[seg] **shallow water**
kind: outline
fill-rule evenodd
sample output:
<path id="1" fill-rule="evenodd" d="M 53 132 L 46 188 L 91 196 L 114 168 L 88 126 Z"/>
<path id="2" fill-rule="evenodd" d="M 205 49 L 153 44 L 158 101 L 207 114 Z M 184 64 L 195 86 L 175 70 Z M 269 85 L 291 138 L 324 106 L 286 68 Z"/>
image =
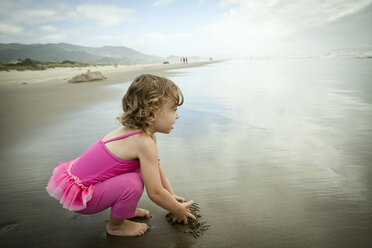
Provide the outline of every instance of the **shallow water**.
<path id="1" fill-rule="evenodd" d="M 152 228 L 146 235 L 136 238 L 107 237 L 103 228 L 110 212 L 87 216 L 75 214 L 63 209 L 44 189 L 56 163 L 78 157 L 88 146 L 117 125 L 114 119 L 120 112 L 120 100 L 129 83 L 110 85 L 91 84 L 78 89 L 110 95 L 83 109 L 76 102 L 76 109 L 49 118 L 40 112 L 30 125 L 16 109 L 1 107 L 2 125 L 1 139 L 0 212 L 1 219 L 0 236 L 2 247 L 247 247 L 370 247 L 372 243 L 372 120 L 372 61 L 353 59 L 325 60 L 316 59 L 251 60 L 231 61 L 196 68 L 175 70 L 177 76 L 170 76 L 183 90 L 186 102 L 179 109 L 180 117 L 171 135 L 158 134 L 159 152 L 161 162 L 176 192 L 180 195 L 198 202 L 203 218 L 211 228 L 198 240 L 191 235 L 177 232 L 165 219 L 166 211 L 159 208 L 144 195 L 139 206 L 151 209 L 153 218 L 147 222 Z"/>

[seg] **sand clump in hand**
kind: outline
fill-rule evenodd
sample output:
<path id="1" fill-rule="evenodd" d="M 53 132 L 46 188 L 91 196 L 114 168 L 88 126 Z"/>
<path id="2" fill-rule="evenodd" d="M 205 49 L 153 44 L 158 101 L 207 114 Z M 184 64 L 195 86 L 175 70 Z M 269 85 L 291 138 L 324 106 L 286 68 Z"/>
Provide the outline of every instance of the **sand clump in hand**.
<path id="1" fill-rule="evenodd" d="M 199 218 L 201 218 L 200 211 L 200 209 L 197 203 L 193 203 L 189 208 L 191 212 L 197 219 L 198 220 L 194 220 L 190 218 L 188 218 L 188 224 L 173 222 L 173 219 L 174 215 L 170 212 L 166 215 L 167 221 L 171 223 L 172 223 L 173 226 L 177 227 L 180 231 L 193 234 L 194 237 L 197 238 L 204 234 L 204 233 L 207 229 L 208 231 L 209 225 L 206 224 L 206 222 L 199 222 Z"/>

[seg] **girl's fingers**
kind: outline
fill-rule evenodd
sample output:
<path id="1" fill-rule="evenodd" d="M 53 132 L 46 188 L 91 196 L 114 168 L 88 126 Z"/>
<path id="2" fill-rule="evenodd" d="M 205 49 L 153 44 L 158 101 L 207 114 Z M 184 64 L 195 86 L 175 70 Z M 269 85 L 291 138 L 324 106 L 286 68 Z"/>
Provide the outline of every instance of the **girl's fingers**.
<path id="1" fill-rule="evenodd" d="M 191 213 L 188 214 L 188 215 L 191 219 L 196 220 L 198 219 Z"/>
<path id="2" fill-rule="evenodd" d="M 186 200 L 182 197 L 176 195 L 174 196 L 177 201 L 181 203 L 184 203 L 185 201 Z"/>
<path id="3" fill-rule="evenodd" d="M 186 202 L 186 207 L 188 208 L 195 202 L 192 200 L 188 201 L 190 202 Z"/>

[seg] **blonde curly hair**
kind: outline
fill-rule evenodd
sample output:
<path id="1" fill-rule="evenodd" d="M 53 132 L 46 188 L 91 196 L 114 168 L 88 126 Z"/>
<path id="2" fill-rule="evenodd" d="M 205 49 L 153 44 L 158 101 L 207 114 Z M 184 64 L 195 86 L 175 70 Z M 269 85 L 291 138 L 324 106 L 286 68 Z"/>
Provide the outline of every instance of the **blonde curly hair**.
<path id="1" fill-rule="evenodd" d="M 123 126 L 133 129 L 140 129 L 146 133 L 151 126 L 151 122 L 149 121 L 149 117 L 153 117 L 160 109 L 163 102 L 167 99 L 174 101 L 175 106 L 182 106 L 184 99 L 181 91 L 174 82 L 166 78 L 150 74 L 142 74 L 134 80 L 128 89 L 122 100 L 123 114 L 117 118 Z"/>

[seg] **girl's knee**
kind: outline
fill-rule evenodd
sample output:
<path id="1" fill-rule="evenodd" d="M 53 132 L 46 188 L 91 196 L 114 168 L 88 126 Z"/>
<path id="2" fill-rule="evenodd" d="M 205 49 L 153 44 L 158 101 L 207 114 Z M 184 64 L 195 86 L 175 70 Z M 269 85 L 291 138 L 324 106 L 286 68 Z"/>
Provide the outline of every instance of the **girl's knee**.
<path id="1" fill-rule="evenodd" d="M 140 198 L 141 197 L 143 193 L 144 187 L 142 180 L 138 181 L 136 181 L 132 184 L 132 188 L 131 188 L 133 193 L 135 196 Z"/>
<path id="2" fill-rule="evenodd" d="M 131 193 L 130 195 L 132 196 L 130 198 L 134 199 L 139 201 L 139 200 L 141 197 L 143 193 L 143 188 L 136 187 L 132 188 Z"/>
<path id="3" fill-rule="evenodd" d="M 136 173 L 128 173 L 132 175 L 129 175 L 125 178 L 122 179 L 125 180 L 125 187 L 131 198 L 138 198 L 138 199 L 142 196 L 144 188 L 144 185 L 141 176 Z"/>

